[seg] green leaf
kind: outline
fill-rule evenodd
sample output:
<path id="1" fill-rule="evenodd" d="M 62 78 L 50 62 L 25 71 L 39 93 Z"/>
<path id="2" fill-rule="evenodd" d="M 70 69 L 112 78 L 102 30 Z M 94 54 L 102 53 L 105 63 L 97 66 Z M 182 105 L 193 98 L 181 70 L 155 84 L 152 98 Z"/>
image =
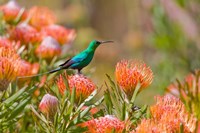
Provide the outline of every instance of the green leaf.
<path id="1" fill-rule="evenodd" d="M 31 99 L 30 97 L 28 98 L 23 101 L 18 105 L 17 106 L 13 111 L 12 110 L 10 117 L 6 120 L 10 120 L 14 118 L 21 112 L 22 112 L 22 111 L 24 108 L 28 103 Z"/>
<path id="2" fill-rule="evenodd" d="M 74 104 L 76 96 L 76 88 L 73 88 L 72 91 L 71 97 L 70 101 L 72 105 Z"/>
<path id="3" fill-rule="evenodd" d="M 92 107 L 90 107 L 92 106 L 88 107 L 85 109 L 83 109 L 85 110 L 81 112 L 78 116 L 79 117 L 76 117 L 73 121 L 74 124 L 76 124 L 80 122 L 80 118 L 81 119 L 90 111 Z"/>
<path id="4" fill-rule="evenodd" d="M 104 95 L 104 100 L 107 108 L 108 114 L 112 114 L 112 109 L 113 105 L 109 94 L 107 91 Z"/>
<path id="5" fill-rule="evenodd" d="M 25 87 L 21 89 L 16 93 L 4 101 L 5 104 L 9 104 L 13 102 L 14 101 L 25 92 L 26 88 L 27 87 Z"/>

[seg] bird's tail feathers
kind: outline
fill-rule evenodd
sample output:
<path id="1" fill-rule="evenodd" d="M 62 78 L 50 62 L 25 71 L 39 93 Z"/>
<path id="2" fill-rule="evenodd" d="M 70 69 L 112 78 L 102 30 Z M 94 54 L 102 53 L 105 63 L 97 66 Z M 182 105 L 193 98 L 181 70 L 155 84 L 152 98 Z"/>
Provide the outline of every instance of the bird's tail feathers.
<path id="1" fill-rule="evenodd" d="M 17 79 L 30 78 L 40 76 L 47 74 L 50 74 L 58 71 L 62 69 L 60 67 L 55 69 L 54 69 L 47 72 L 42 73 L 34 75 L 27 76 L 23 76 L 17 77 Z"/>

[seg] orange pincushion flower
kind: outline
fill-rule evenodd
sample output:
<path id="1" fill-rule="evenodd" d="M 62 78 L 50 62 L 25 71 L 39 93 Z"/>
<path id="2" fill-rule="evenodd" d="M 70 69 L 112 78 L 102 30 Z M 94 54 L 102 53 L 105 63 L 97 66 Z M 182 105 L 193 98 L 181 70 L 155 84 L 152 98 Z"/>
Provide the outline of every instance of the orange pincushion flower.
<path id="1" fill-rule="evenodd" d="M 132 96 L 132 95 L 137 84 L 139 83 L 141 84 L 141 88 L 145 88 L 151 84 L 153 79 L 153 74 L 152 70 L 148 67 L 142 61 L 132 60 L 123 60 L 119 62 L 118 62 L 116 66 L 115 74 L 117 82 L 122 88 L 124 91 L 128 96 L 128 97 Z"/>
<path id="2" fill-rule="evenodd" d="M 180 90 L 182 95 L 186 100 L 188 92 L 189 91 L 195 98 L 196 93 L 200 93 L 200 76 L 198 76 L 198 73 L 200 73 L 200 70 L 196 70 L 195 73 L 196 74 L 188 74 L 185 78 L 184 82 L 182 84 L 180 81 L 180 87 L 178 83 L 173 83 L 168 86 L 166 90 L 167 92 L 172 94 L 173 95 L 177 97 L 179 97 L 180 93 Z M 197 87 L 197 90 L 192 89 L 195 87 Z M 188 91 L 186 92 L 185 90 L 186 90 Z M 185 87 L 189 87 L 187 88 Z M 184 88 L 186 89 L 182 89 Z"/>
<path id="3" fill-rule="evenodd" d="M 49 94 L 45 94 L 42 99 L 39 105 L 39 108 L 41 112 L 51 118 L 55 117 L 54 116 L 58 110 L 58 99 L 56 97 Z"/>
<path id="4" fill-rule="evenodd" d="M 17 42 L 9 40 L 10 39 L 0 37 L 0 47 L 6 47 L 15 48 L 16 50 L 20 47 L 20 43 L 18 40 Z"/>
<path id="5" fill-rule="evenodd" d="M 115 131 L 115 133 L 122 133 L 125 129 L 125 123 L 121 121 L 115 117 L 110 115 L 105 115 L 107 116 L 97 118 L 86 122 L 82 124 L 80 125 L 84 127 L 85 127 L 89 128 L 88 129 L 87 133 L 112 133 L 110 132 Z"/>
<path id="6" fill-rule="evenodd" d="M 21 43 L 25 44 L 32 43 L 36 43 L 41 41 L 41 38 L 40 33 L 38 33 L 36 29 L 29 25 L 25 23 L 22 23 L 18 25 L 11 31 L 10 36 L 11 39 L 18 41 L 18 40 L 22 42 Z"/>
<path id="7" fill-rule="evenodd" d="M 154 120 L 158 123 L 160 123 L 160 122 L 168 129 L 172 132 L 175 132 L 180 130 L 180 125 L 182 124 L 184 128 L 184 132 L 194 132 L 196 125 L 196 118 L 192 115 L 191 115 L 187 112 L 185 107 L 183 103 L 177 98 L 172 96 L 167 95 L 163 97 L 157 97 L 157 101 L 156 105 L 151 106 L 150 109 L 153 119 Z"/>
<path id="8" fill-rule="evenodd" d="M 10 82 L 11 82 L 16 79 L 19 69 L 19 57 L 15 52 L 13 49 L 6 47 L 0 47 L 0 91 L 7 89 L 8 86 Z"/>
<path id="9" fill-rule="evenodd" d="M 43 28 L 42 27 L 41 34 L 44 36 L 51 36 L 57 40 L 60 44 L 67 44 L 72 42 L 75 38 L 76 34 L 74 29 L 66 29 L 65 27 L 58 25 L 54 24 L 52 25 L 47 26 Z"/>
<path id="10" fill-rule="evenodd" d="M 94 83 L 89 79 L 86 77 L 82 75 L 76 74 L 77 75 L 72 75 L 68 76 L 66 75 L 65 77 L 68 81 L 69 86 L 70 90 L 71 93 L 72 91 L 72 89 L 76 89 L 76 101 L 84 100 L 85 99 L 94 91 L 96 87 Z M 61 94 L 63 95 L 65 90 L 66 90 L 66 86 L 64 82 L 64 76 L 63 78 L 60 74 L 58 81 L 57 80 L 57 85 Z"/>
<path id="11" fill-rule="evenodd" d="M 44 38 L 42 42 L 41 41 L 41 45 L 38 46 L 35 52 L 37 56 L 45 59 L 51 59 L 55 56 L 59 56 L 61 53 L 61 48 L 57 41 L 53 38 L 49 36 L 45 38 Z"/>
<path id="12" fill-rule="evenodd" d="M 56 22 L 56 18 L 53 12 L 46 7 L 43 7 L 35 6 L 31 8 L 29 12 L 29 14 L 31 19 L 30 20 L 30 24 L 35 27 L 35 28 L 40 29 L 45 26 L 53 24 Z"/>
<path id="13" fill-rule="evenodd" d="M 200 116 L 200 112 L 199 114 L 200 107 L 198 102 L 197 102 L 199 98 L 200 94 L 200 70 L 196 70 L 195 72 L 186 76 L 184 82 L 178 82 L 180 81 L 175 82 L 168 86 L 166 90 L 168 95 L 168 93 L 173 95 L 177 97 L 180 97 L 184 102 L 186 106 L 191 112 L 195 114 L 195 115 L 199 120 Z"/>
<path id="14" fill-rule="evenodd" d="M 28 76 L 37 74 L 39 70 L 39 64 L 38 63 L 34 63 L 32 64 L 24 60 L 20 60 L 20 68 L 18 76 Z"/>
<path id="15" fill-rule="evenodd" d="M 157 123 L 152 119 L 150 119 L 146 120 L 148 119 L 143 119 L 136 129 L 136 131 L 132 131 L 131 133 L 160 133 L 164 132 L 165 133 L 169 133 L 166 128 L 165 125 L 164 125 L 160 122 L 161 123 Z"/>
<path id="16" fill-rule="evenodd" d="M 22 17 L 19 19 L 24 20 L 27 18 L 27 12 L 18 5 L 19 4 L 15 2 L 17 1 L 11 0 L 13 1 L 10 1 L 6 4 L 0 7 L 0 11 L 4 12 L 3 13 L 3 16 L 4 20 L 8 22 L 12 22 L 17 18 L 20 13 L 21 11 L 22 13 L 20 17 Z"/>

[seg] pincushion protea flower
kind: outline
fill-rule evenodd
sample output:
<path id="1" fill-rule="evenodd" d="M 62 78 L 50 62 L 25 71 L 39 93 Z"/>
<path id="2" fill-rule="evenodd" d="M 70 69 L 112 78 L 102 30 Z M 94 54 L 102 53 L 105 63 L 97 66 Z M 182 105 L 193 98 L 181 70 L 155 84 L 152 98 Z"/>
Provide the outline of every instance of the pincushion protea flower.
<path id="1" fill-rule="evenodd" d="M 44 36 L 51 36 L 57 40 L 60 44 L 67 44 L 72 42 L 75 38 L 76 34 L 74 29 L 66 29 L 65 27 L 58 25 L 54 24 L 52 25 L 47 26 L 43 28 L 42 27 L 41 34 Z"/>
<path id="2" fill-rule="evenodd" d="M 76 89 L 76 101 L 80 101 L 81 99 L 81 101 L 85 99 L 94 91 L 96 87 L 94 83 L 89 79 L 86 77 L 82 75 L 77 74 L 75 75 L 69 75 L 71 76 L 65 75 L 64 78 L 61 74 L 59 77 L 57 81 L 57 85 L 61 94 L 63 95 L 65 90 L 66 90 L 66 86 L 64 80 L 65 77 L 68 81 L 70 92 L 72 92 L 72 89 Z"/>
<path id="3" fill-rule="evenodd" d="M 114 131 L 116 133 L 121 133 L 125 130 L 126 126 L 125 127 L 125 122 L 120 121 L 120 120 L 115 117 L 110 115 L 105 115 L 107 116 L 96 118 L 97 119 L 93 119 L 82 124 L 80 125 L 83 127 L 87 127 L 88 129 L 87 133 L 110 133 Z"/>
<path id="4" fill-rule="evenodd" d="M 6 47 L 0 47 L 0 91 L 7 89 L 8 86 L 10 82 L 11 82 L 16 79 L 19 69 L 19 57 L 13 49 Z"/>
<path id="5" fill-rule="evenodd" d="M 38 73 L 40 67 L 38 63 L 34 63 L 32 64 L 26 61 L 21 59 L 19 62 L 19 66 L 20 64 L 19 68 L 18 77 L 27 76 L 29 76 L 34 75 Z M 24 78 L 20 78 L 19 80 L 18 78 L 18 85 L 24 85 L 24 83 L 28 83 L 30 82 L 30 78 L 28 79 Z"/>
<path id="6" fill-rule="evenodd" d="M 165 132 L 169 133 L 174 132 L 178 132 L 180 131 L 180 127 L 181 123 L 183 125 L 184 133 L 187 133 L 194 132 L 196 127 L 196 123 L 197 121 L 195 117 L 187 112 L 185 107 L 183 103 L 177 98 L 172 96 L 167 95 L 163 97 L 157 97 L 157 101 L 156 105 L 151 106 L 150 109 L 152 116 L 152 118 L 147 120 L 143 120 L 140 125 L 136 128 L 136 133 L 143 133 L 143 131 L 148 131 L 148 129 L 150 133 Z"/>
<path id="7" fill-rule="evenodd" d="M 143 119 L 136 129 L 130 132 L 133 133 L 163 133 L 161 132 L 165 133 L 169 133 L 169 131 L 166 131 L 169 129 L 166 129 L 165 124 L 164 126 L 161 122 L 159 123 L 158 123 L 151 119 Z"/>
<path id="8" fill-rule="evenodd" d="M 45 26 L 53 24 L 56 22 L 56 18 L 53 12 L 46 7 L 35 6 L 33 7 L 29 10 L 29 14 L 31 19 L 30 20 L 30 24 L 34 27 L 38 29 L 40 29 Z"/>
<path id="9" fill-rule="evenodd" d="M 35 52 L 37 56 L 45 59 L 51 59 L 55 56 L 59 56 L 61 53 L 61 48 L 57 41 L 53 38 L 49 36 L 45 38 L 44 38 L 40 45 L 38 46 Z"/>
<path id="10" fill-rule="evenodd" d="M 38 63 L 34 63 L 32 64 L 24 60 L 20 60 L 20 68 L 18 76 L 28 76 L 37 74 L 39 70 L 39 64 Z"/>
<path id="11" fill-rule="evenodd" d="M 196 70 L 193 74 L 190 74 L 186 76 L 184 82 L 182 82 L 178 81 L 171 84 L 167 87 L 167 94 L 171 94 L 177 97 L 180 97 L 183 102 L 184 102 L 186 106 L 190 111 L 191 112 L 199 119 L 200 119 L 200 108 L 198 100 L 200 95 L 200 70 Z"/>
<path id="12" fill-rule="evenodd" d="M 11 0 L 13 1 L 9 1 L 7 4 L 0 6 L 0 11 L 4 12 L 3 13 L 3 16 L 4 20 L 8 22 L 12 22 L 17 18 L 20 13 L 21 12 L 22 12 L 21 16 L 19 16 L 21 20 L 25 20 L 27 17 L 27 12 L 22 9 L 15 0 Z"/>
<path id="13" fill-rule="evenodd" d="M 39 32 L 37 32 L 37 30 L 31 26 L 25 23 L 22 23 L 18 25 L 12 30 L 11 30 L 10 34 L 10 38 L 17 41 L 19 40 L 21 43 L 25 44 L 32 43 L 36 43 L 41 41 L 41 37 Z"/>
<path id="14" fill-rule="evenodd" d="M 123 60 L 119 62 L 118 62 L 116 66 L 115 74 L 117 82 L 122 88 L 124 92 L 129 96 L 127 97 L 131 97 L 138 83 L 142 84 L 141 85 L 141 89 L 144 88 L 148 87 L 152 82 L 153 78 L 153 74 L 152 70 L 141 61 L 135 60 Z"/>
<path id="15" fill-rule="evenodd" d="M 13 48 L 17 50 L 20 46 L 20 42 L 18 40 L 17 42 L 13 41 L 12 41 L 7 38 L 0 37 L 0 47 L 8 47 Z"/>
<path id="16" fill-rule="evenodd" d="M 58 110 L 58 99 L 56 97 L 49 94 L 45 94 L 42 99 L 39 105 L 39 108 L 41 112 L 51 118 L 55 117 L 54 116 Z"/>

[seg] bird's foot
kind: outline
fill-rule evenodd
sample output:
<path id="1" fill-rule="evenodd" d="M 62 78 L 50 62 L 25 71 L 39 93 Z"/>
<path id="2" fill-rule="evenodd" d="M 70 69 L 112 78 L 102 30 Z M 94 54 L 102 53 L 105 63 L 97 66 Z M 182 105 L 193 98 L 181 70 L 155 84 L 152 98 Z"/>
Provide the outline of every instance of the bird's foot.
<path id="1" fill-rule="evenodd" d="M 79 69 L 78 71 L 78 74 L 81 75 L 82 75 L 82 73 Z"/>

